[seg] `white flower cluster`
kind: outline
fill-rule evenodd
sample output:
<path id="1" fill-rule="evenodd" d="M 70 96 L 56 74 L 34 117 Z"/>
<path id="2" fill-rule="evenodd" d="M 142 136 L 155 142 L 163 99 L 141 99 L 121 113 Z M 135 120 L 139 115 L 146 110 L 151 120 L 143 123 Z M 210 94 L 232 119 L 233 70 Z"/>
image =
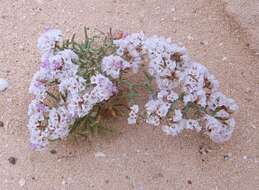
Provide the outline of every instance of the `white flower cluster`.
<path id="1" fill-rule="evenodd" d="M 114 42 L 118 47 L 117 54 L 126 57 L 130 55 L 129 64 L 135 64 L 135 59 L 139 58 L 137 63 L 139 66 L 142 61 L 148 60 L 148 70 L 151 76 L 156 80 L 158 91 L 145 105 L 146 115 L 146 122 L 154 126 L 162 125 L 162 130 L 168 134 L 173 135 L 177 135 L 184 129 L 191 129 L 199 132 L 204 131 L 215 142 L 220 143 L 225 141 L 230 138 L 235 126 L 235 122 L 231 114 L 239 108 L 232 98 L 228 98 L 219 91 L 219 84 L 213 75 L 209 73 L 207 69 L 202 65 L 191 60 L 185 48 L 171 42 L 171 40 L 156 36 L 148 38 L 141 33 L 136 33 Z M 190 110 L 199 116 L 188 117 L 188 109 L 191 105 L 199 110 Z M 134 123 L 131 119 L 129 119 L 129 124 Z"/>
<path id="2" fill-rule="evenodd" d="M 202 65 L 193 61 L 189 56 L 185 48 L 171 42 L 171 40 L 156 36 L 147 38 L 143 33 L 137 33 L 129 35 L 123 35 L 121 39 L 112 40 L 117 49 L 115 53 L 110 55 L 104 56 L 97 70 L 93 69 L 94 73 L 88 78 L 84 78 L 80 75 L 79 56 L 70 49 L 58 49 L 63 41 L 63 36 L 60 30 L 53 29 L 47 31 L 41 35 L 38 41 L 38 47 L 41 53 L 41 65 L 39 70 L 34 74 L 29 91 L 35 96 L 28 109 L 29 120 L 28 127 L 30 131 L 32 145 L 36 150 L 45 147 L 49 140 L 53 140 L 65 138 L 69 134 L 71 125 L 78 119 L 88 115 L 95 105 L 108 100 L 112 97 L 119 94 L 119 83 L 125 71 L 132 70 L 135 74 L 147 65 L 150 77 L 155 80 L 157 87 L 151 91 L 154 93 L 144 105 L 144 121 L 149 124 L 155 126 L 161 126 L 162 130 L 169 135 L 177 135 L 185 129 L 189 129 L 207 134 L 213 141 L 219 143 L 224 142 L 230 138 L 235 127 L 235 122 L 232 115 L 238 108 L 234 100 L 221 93 L 219 89 L 219 83 L 211 73 Z M 139 115 L 139 106 L 135 104 L 130 107 L 128 121 L 129 124 L 136 124 L 138 119 L 143 119 Z"/>
<path id="3" fill-rule="evenodd" d="M 140 49 L 143 45 L 144 39 L 145 41 L 145 37 L 144 33 L 135 33 L 118 40 L 114 40 L 114 43 L 118 48 L 116 52 L 117 55 L 126 58 L 124 59 L 131 63 L 130 66 L 134 73 L 137 73 L 140 67 L 141 61 L 142 63 L 142 58 L 141 49 Z"/>
<path id="4" fill-rule="evenodd" d="M 119 78 L 122 70 L 124 70 L 131 67 L 130 66 L 129 63 L 120 57 L 121 56 L 109 55 L 111 56 L 104 57 L 102 61 L 101 67 L 103 72 L 115 79 Z"/>
<path id="5" fill-rule="evenodd" d="M 107 100 L 117 92 L 116 86 L 106 76 L 97 73 L 90 78 L 90 84 L 86 84 L 86 80 L 82 77 L 78 75 L 79 66 L 74 63 L 78 60 L 78 56 L 71 50 L 67 49 L 60 51 L 54 51 L 55 44 L 59 44 L 63 41 L 61 32 L 58 30 L 48 30 L 38 39 L 38 47 L 42 55 L 42 63 L 39 70 L 33 77 L 29 90 L 33 94 L 35 98 L 29 106 L 29 112 L 28 110 L 29 120 L 28 127 L 30 131 L 31 141 L 30 139 L 33 148 L 38 149 L 45 147 L 49 140 L 61 139 L 66 137 L 70 131 L 69 127 L 76 119 L 87 115 L 96 104 L 101 102 Z M 109 62 L 109 58 L 114 65 L 104 66 L 105 71 L 108 75 L 112 74 L 114 76 L 114 72 L 108 69 L 108 67 L 117 67 L 115 69 L 126 68 L 126 65 L 122 66 L 123 61 L 117 57 L 107 57 L 103 62 Z"/>

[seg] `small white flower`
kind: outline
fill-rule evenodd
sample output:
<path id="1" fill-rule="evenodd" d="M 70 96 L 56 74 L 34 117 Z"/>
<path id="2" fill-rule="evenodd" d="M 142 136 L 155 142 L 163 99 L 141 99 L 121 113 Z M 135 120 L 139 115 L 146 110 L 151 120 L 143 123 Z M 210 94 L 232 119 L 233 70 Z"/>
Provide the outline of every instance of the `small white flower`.
<path id="1" fill-rule="evenodd" d="M 157 99 L 163 100 L 164 98 L 164 97 L 168 96 L 169 92 L 166 90 L 161 90 L 160 92 L 159 90 L 157 97 L 159 98 Z"/>
<path id="2" fill-rule="evenodd" d="M 200 64 L 196 63 L 192 63 L 191 67 L 186 70 L 182 73 L 181 78 L 181 84 L 183 88 L 183 90 L 185 94 L 184 101 L 186 105 L 189 102 L 193 102 L 199 99 L 200 102 L 199 103 L 203 105 L 201 106 L 205 106 L 206 102 L 206 94 L 204 90 L 205 82 L 205 77 L 208 72 L 206 68 Z"/>
<path id="3" fill-rule="evenodd" d="M 128 119 L 128 124 L 132 125 L 130 124 L 136 124 L 138 115 L 137 115 L 139 111 L 139 106 L 135 104 L 136 105 L 134 105 L 130 107 L 131 111 L 130 111 Z"/>
<path id="4" fill-rule="evenodd" d="M 130 108 L 132 112 L 137 113 L 139 112 L 139 106 L 135 104 L 136 105 L 131 106 Z"/>
<path id="5" fill-rule="evenodd" d="M 152 99 L 150 100 L 145 104 L 145 108 L 148 114 L 154 113 L 157 109 L 159 105 L 159 104 L 158 100 Z"/>
<path id="6" fill-rule="evenodd" d="M 40 100 L 34 99 L 29 105 L 28 111 L 28 115 L 30 116 L 36 113 L 38 113 L 42 114 L 49 111 L 49 107 L 47 106 L 42 102 Z"/>
<path id="7" fill-rule="evenodd" d="M 164 132 L 168 135 L 170 135 L 171 134 L 170 129 L 171 128 L 167 125 L 163 125 L 161 128 L 163 132 Z"/>
<path id="8" fill-rule="evenodd" d="M 61 43 L 63 40 L 63 35 L 61 31 L 56 29 L 51 29 L 42 34 L 38 40 L 38 42 L 37 46 L 41 53 L 43 54 L 50 53 L 53 48 L 54 50 L 54 48 L 57 43 Z"/>
<path id="9" fill-rule="evenodd" d="M 48 138 L 48 130 L 47 126 L 38 127 L 42 124 L 40 123 L 45 120 L 43 113 L 36 112 L 36 113 L 30 115 L 29 122 L 27 126 L 30 132 L 30 141 L 33 149 L 37 150 L 41 149 L 47 145 L 48 143 L 47 136 Z"/>
<path id="10" fill-rule="evenodd" d="M 131 125 L 136 124 L 137 120 L 136 117 L 132 116 L 129 116 L 127 120 L 129 125 Z"/>
<path id="11" fill-rule="evenodd" d="M 184 128 L 181 122 L 180 123 L 174 124 L 171 125 L 169 129 L 169 131 L 170 135 L 175 136 L 180 134 Z"/>
<path id="12" fill-rule="evenodd" d="M 177 109 L 174 111 L 173 121 L 176 122 L 180 122 L 178 121 L 182 120 L 182 118 L 183 114 L 182 114 L 181 110 Z"/>
<path id="13" fill-rule="evenodd" d="M 218 91 L 217 91 L 212 94 L 211 95 L 209 99 L 208 106 L 212 111 L 216 110 L 216 108 L 223 107 L 225 107 L 226 108 L 228 112 L 232 113 L 238 110 L 238 106 L 233 99 L 229 98 L 228 99 L 225 95 Z"/>
<path id="14" fill-rule="evenodd" d="M 145 36 L 144 33 L 140 32 L 141 33 L 135 33 L 128 35 L 124 38 L 118 40 L 114 40 L 113 42 L 117 47 L 117 53 L 120 57 L 121 56 L 126 52 L 127 52 L 129 56 L 130 54 L 131 60 L 129 63 L 130 67 L 133 71 L 135 73 L 137 73 L 139 69 L 141 61 L 141 57 L 142 53 L 139 47 L 142 47 L 145 40 Z"/>
<path id="15" fill-rule="evenodd" d="M 34 95 L 40 99 L 44 99 L 46 96 L 47 87 L 46 84 L 48 82 L 48 78 L 46 78 L 44 73 L 39 71 L 35 73 L 32 79 L 32 81 L 29 88 L 29 92 Z"/>
<path id="16" fill-rule="evenodd" d="M 216 117 L 223 119 L 228 119 L 230 116 L 230 114 L 224 110 L 223 109 L 219 111 L 215 114 L 215 118 Z"/>
<path id="17" fill-rule="evenodd" d="M 171 102 L 172 102 L 176 101 L 179 97 L 177 93 L 175 93 L 172 89 L 167 97 L 167 100 Z"/>
<path id="18" fill-rule="evenodd" d="M 173 81 L 169 79 L 165 78 L 156 78 L 156 82 L 159 89 L 162 90 L 173 90 L 177 85 L 178 84 Z"/>
<path id="19" fill-rule="evenodd" d="M 160 120 L 158 116 L 156 115 L 148 115 L 146 119 L 146 123 L 147 123 L 154 126 L 159 126 L 160 124 Z"/>
<path id="20" fill-rule="evenodd" d="M 160 116 L 161 117 L 166 117 L 167 114 L 171 105 L 172 104 L 162 101 L 157 102 L 159 103 L 158 108 L 156 112 L 156 114 Z"/>
<path id="21" fill-rule="evenodd" d="M 64 93 L 62 94 L 66 94 L 68 92 L 69 94 L 73 94 L 78 93 L 84 90 L 85 90 L 85 82 L 86 82 L 84 78 L 77 76 L 73 77 L 70 77 L 63 80 L 61 82 L 58 86 L 59 86 L 59 92 Z"/>
<path id="22" fill-rule="evenodd" d="M 187 129 L 196 130 L 197 132 L 201 131 L 201 128 L 198 121 L 197 120 L 189 119 L 187 120 L 186 121 L 185 128 Z"/>
<path id="23" fill-rule="evenodd" d="M 120 75 L 122 70 L 124 70 L 130 67 L 129 63 L 128 62 L 124 60 L 119 56 L 110 55 L 103 58 L 101 66 L 102 71 L 108 75 L 115 79 L 119 78 Z"/>
<path id="24" fill-rule="evenodd" d="M 49 113 L 49 118 L 48 123 L 49 133 L 50 133 L 48 138 L 52 140 L 58 139 L 61 138 L 61 139 L 66 137 L 69 133 L 69 127 L 73 121 L 71 116 L 65 107 L 59 107 L 58 109 L 52 108 Z"/>
<path id="25" fill-rule="evenodd" d="M 232 135 L 233 131 L 235 127 L 235 122 L 233 118 L 231 118 L 228 120 L 224 121 L 224 123 L 220 122 L 220 120 L 208 115 L 207 115 L 202 119 L 204 119 L 206 127 L 207 132 L 206 132 L 212 140 L 213 141 L 217 143 L 222 143 L 228 140 L 229 140 Z"/>

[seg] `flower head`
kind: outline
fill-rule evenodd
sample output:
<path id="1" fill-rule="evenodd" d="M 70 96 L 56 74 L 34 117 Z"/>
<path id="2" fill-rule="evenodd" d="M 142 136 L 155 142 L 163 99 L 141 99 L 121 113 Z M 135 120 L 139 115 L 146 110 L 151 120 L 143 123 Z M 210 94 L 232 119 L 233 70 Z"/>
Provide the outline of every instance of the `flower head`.
<path id="1" fill-rule="evenodd" d="M 51 53 L 57 44 L 61 43 L 63 40 L 63 35 L 61 31 L 56 29 L 50 29 L 43 33 L 38 40 L 38 42 L 37 46 L 41 53 L 42 54 L 46 54 Z"/>

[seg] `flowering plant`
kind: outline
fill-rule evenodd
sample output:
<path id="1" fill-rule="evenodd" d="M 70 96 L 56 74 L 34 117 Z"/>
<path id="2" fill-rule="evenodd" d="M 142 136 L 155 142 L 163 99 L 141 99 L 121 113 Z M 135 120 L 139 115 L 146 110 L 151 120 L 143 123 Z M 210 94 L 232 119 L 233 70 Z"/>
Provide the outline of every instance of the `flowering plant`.
<path id="1" fill-rule="evenodd" d="M 227 97 L 219 91 L 219 83 L 211 73 L 202 65 L 193 61 L 189 56 L 186 49 L 162 37 L 147 37 L 142 33 L 129 34 L 121 32 L 115 34 L 109 33 L 89 37 L 87 28 L 85 28 L 85 40 L 81 43 L 75 42 L 75 35 L 69 40 L 64 40 L 61 31 L 54 29 L 48 30 L 38 38 L 38 47 L 41 53 L 41 67 L 34 75 L 30 87 L 30 91 L 34 96 L 28 110 L 29 120 L 28 127 L 30 131 L 30 140 L 33 148 L 40 149 L 46 146 L 49 140 L 63 139 L 72 133 L 86 135 L 91 131 L 109 127 L 105 126 L 106 120 L 113 117 L 123 116 L 124 112 L 129 112 L 128 124 L 134 124 L 144 122 L 154 126 L 160 126 L 167 135 L 176 135 L 185 129 L 191 129 L 206 134 L 216 143 L 224 142 L 230 138 L 235 126 L 235 122 L 232 115 L 238 108 L 234 100 Z M 145 97 L 148 101 L 142 106 L 136 103 Z"/>

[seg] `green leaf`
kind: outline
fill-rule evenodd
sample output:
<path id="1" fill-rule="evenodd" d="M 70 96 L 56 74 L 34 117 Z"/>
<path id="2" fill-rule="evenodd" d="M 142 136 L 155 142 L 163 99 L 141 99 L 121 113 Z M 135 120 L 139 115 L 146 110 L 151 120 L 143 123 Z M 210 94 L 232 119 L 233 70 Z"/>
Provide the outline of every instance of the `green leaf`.
<path id="1" fill-rule="evenodd" d="M 75 34 L 74 33 L 71 39 L 72 48 L 75 48 L 75 40 L 74 42 L 75 38 Z"/>

